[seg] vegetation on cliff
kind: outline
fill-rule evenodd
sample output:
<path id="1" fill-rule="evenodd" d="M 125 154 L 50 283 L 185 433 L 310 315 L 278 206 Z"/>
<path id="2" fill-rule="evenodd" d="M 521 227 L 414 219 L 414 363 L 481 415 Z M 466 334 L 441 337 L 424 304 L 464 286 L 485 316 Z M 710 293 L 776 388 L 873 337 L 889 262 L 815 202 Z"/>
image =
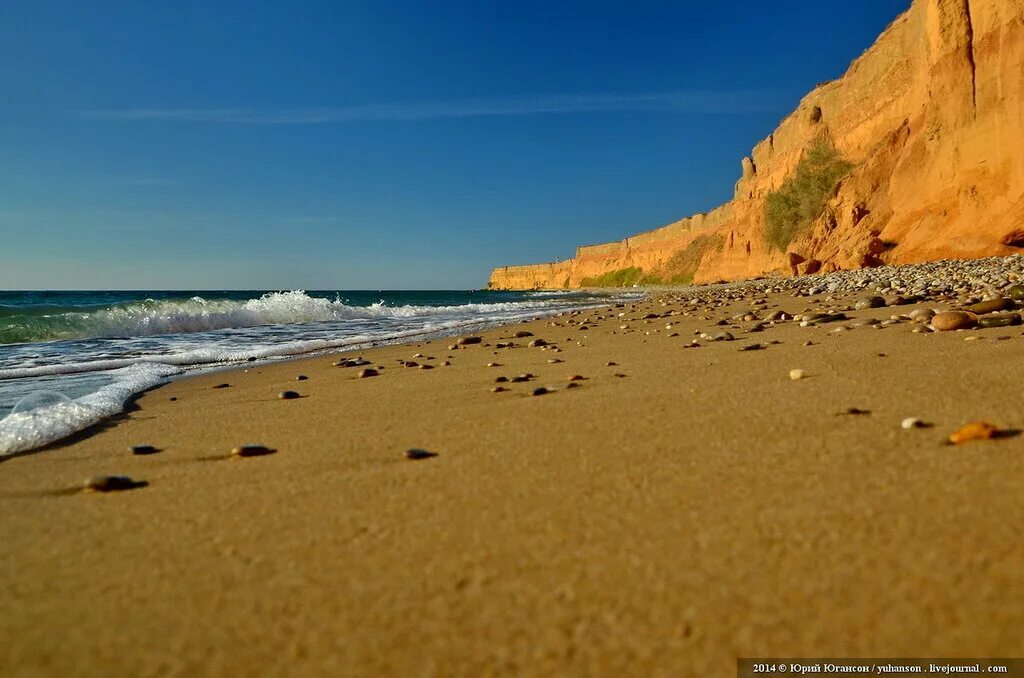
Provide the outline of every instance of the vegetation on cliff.
<path id="1" fill-rule="evenodd" d="M 723 235 L 716 233 L 708 233 L 699 235 L 689 242 L 687 246 L 673 255 L 666 264 L 666 269 L 671 275 L 670 282 L 678 284 L 692 284 L 693 278 L 705 255 L 711 252 L 719 252 L 723 250 L 725 243 L 725 239 Z"/>
<path id="2" fill-rule="evenodd" d="M 798 164 L 795 172 L 776 190 L 767 195 L 765 203 L 765 215 L 766 219 L 765 240 L 776 249 L 784 251 L 795 237 L 810 228 L 812 222 L 823 212 L 826 202 L 834 193 L 839 183 L 850 171 L 854 165 L 843 158 L 828 140 L 819 138 L 806 152 Z"/>
<path id="3" fill-rule="evenodd" d="M 642 285 L 662 284 L 662 280 L 656 276 L 643 274 L 643 268 L 635 267 L 630 267 L 605 273 L 599 276 L 587 277 L 581 281 L 581 287 L 627 287 L 635 284 Z"/>

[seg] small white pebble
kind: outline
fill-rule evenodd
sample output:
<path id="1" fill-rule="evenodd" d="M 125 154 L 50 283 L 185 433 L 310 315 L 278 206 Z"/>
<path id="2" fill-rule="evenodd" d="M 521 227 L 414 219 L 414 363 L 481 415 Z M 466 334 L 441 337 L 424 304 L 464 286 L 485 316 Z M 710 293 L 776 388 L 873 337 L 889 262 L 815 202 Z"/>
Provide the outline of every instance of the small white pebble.
<path id="1" fill-rule="evenodd" d="M 805 376 L 805 372 L 800 369 L 793 369 L 789 371 L 789 376 L 791 380 L 802 380 Z"/>
<path id="2" fill-rule="evenodd" d="M 907 430 L 922 427 L 923 422 L 918 418 L 913 417 L 909 417 L 902 420 L 901 425 L 902 428 Z"/>

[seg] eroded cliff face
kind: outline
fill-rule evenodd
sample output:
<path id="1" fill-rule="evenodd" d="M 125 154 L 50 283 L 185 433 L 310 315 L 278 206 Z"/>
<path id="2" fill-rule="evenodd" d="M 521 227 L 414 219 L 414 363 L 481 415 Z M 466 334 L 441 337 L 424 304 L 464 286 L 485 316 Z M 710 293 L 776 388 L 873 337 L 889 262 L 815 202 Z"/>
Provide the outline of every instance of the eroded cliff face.
<path id="1" fill-rule="evenodd" d="M 618 242 L 579 247 L 574 258 L 560 263 L 495 268 L 488 286 L 513 289 L 578 287 L 605 273 L 636 267 L 654 279 L 701 282 L 771 274 L 790 274 L 929 260 L 1024 253 L 1024 78 L 1024 0 L 916 0 L 839 79 L 816 87 L 767 139 L 762 140 L 743 161 L 733 200 L 718 208 Z M 855 167 L 842 179 L 817 218 L 782 250 L 765 238 L 765 198 L 791 176 L 811 145 L 824 139 Z"/>

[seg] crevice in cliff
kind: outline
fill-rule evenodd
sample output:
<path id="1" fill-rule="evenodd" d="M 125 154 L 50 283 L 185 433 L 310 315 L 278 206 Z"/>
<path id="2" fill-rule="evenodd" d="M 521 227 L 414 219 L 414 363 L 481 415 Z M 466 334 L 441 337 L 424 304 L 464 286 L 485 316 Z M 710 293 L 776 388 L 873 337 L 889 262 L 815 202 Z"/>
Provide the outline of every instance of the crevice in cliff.
<path id="1" fill-rule="evenodd" d="M 970 69 L 971 87 L 971 95 L 972 117 L 976 118 L 977 114 L 977 87 L 973 24 L 971 14 L 970 0 L 963 0 L 966 26 L 965 25 L 967 43 L 966 54 L 968 65 Z"/>

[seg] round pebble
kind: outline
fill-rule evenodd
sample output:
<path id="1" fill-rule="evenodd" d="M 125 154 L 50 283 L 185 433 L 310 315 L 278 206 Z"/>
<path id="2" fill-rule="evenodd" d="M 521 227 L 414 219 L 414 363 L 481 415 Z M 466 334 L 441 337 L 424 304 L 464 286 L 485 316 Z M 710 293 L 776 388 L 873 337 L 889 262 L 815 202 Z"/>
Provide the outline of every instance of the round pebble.
<path id="1" fill-rule="evenodd" d="M 278 397 L 283 400 L 297 399 L 301 397 L 298 392 L 289 390 L 280 392 Z"/>
<path id="2" fill-rule="evenodd" d="M 931 324 L 934 329 L 938 331 L 951 331 L 973 327 L 977 320 L 975 315 L 971 313 L 960 311 L 946 311 L 935 315 L 931 320 Z"/>
<path id="3" fill-rule="evenodd" d="M 792 380 L 800 380 L 804 378 L 805 374 L 804 370 L 800 369 L 793 369 L 789 371 L 789 378 Z"/>
<path id="4" fill-rule="evenodd" d="M 84 490 L 95 492 L 109 492 L 129 490 L 145 486 L 149 483 L 145 481 L 136 481 L 127 476 L 105 475 L 89 478 L 84 484 Z"/>

